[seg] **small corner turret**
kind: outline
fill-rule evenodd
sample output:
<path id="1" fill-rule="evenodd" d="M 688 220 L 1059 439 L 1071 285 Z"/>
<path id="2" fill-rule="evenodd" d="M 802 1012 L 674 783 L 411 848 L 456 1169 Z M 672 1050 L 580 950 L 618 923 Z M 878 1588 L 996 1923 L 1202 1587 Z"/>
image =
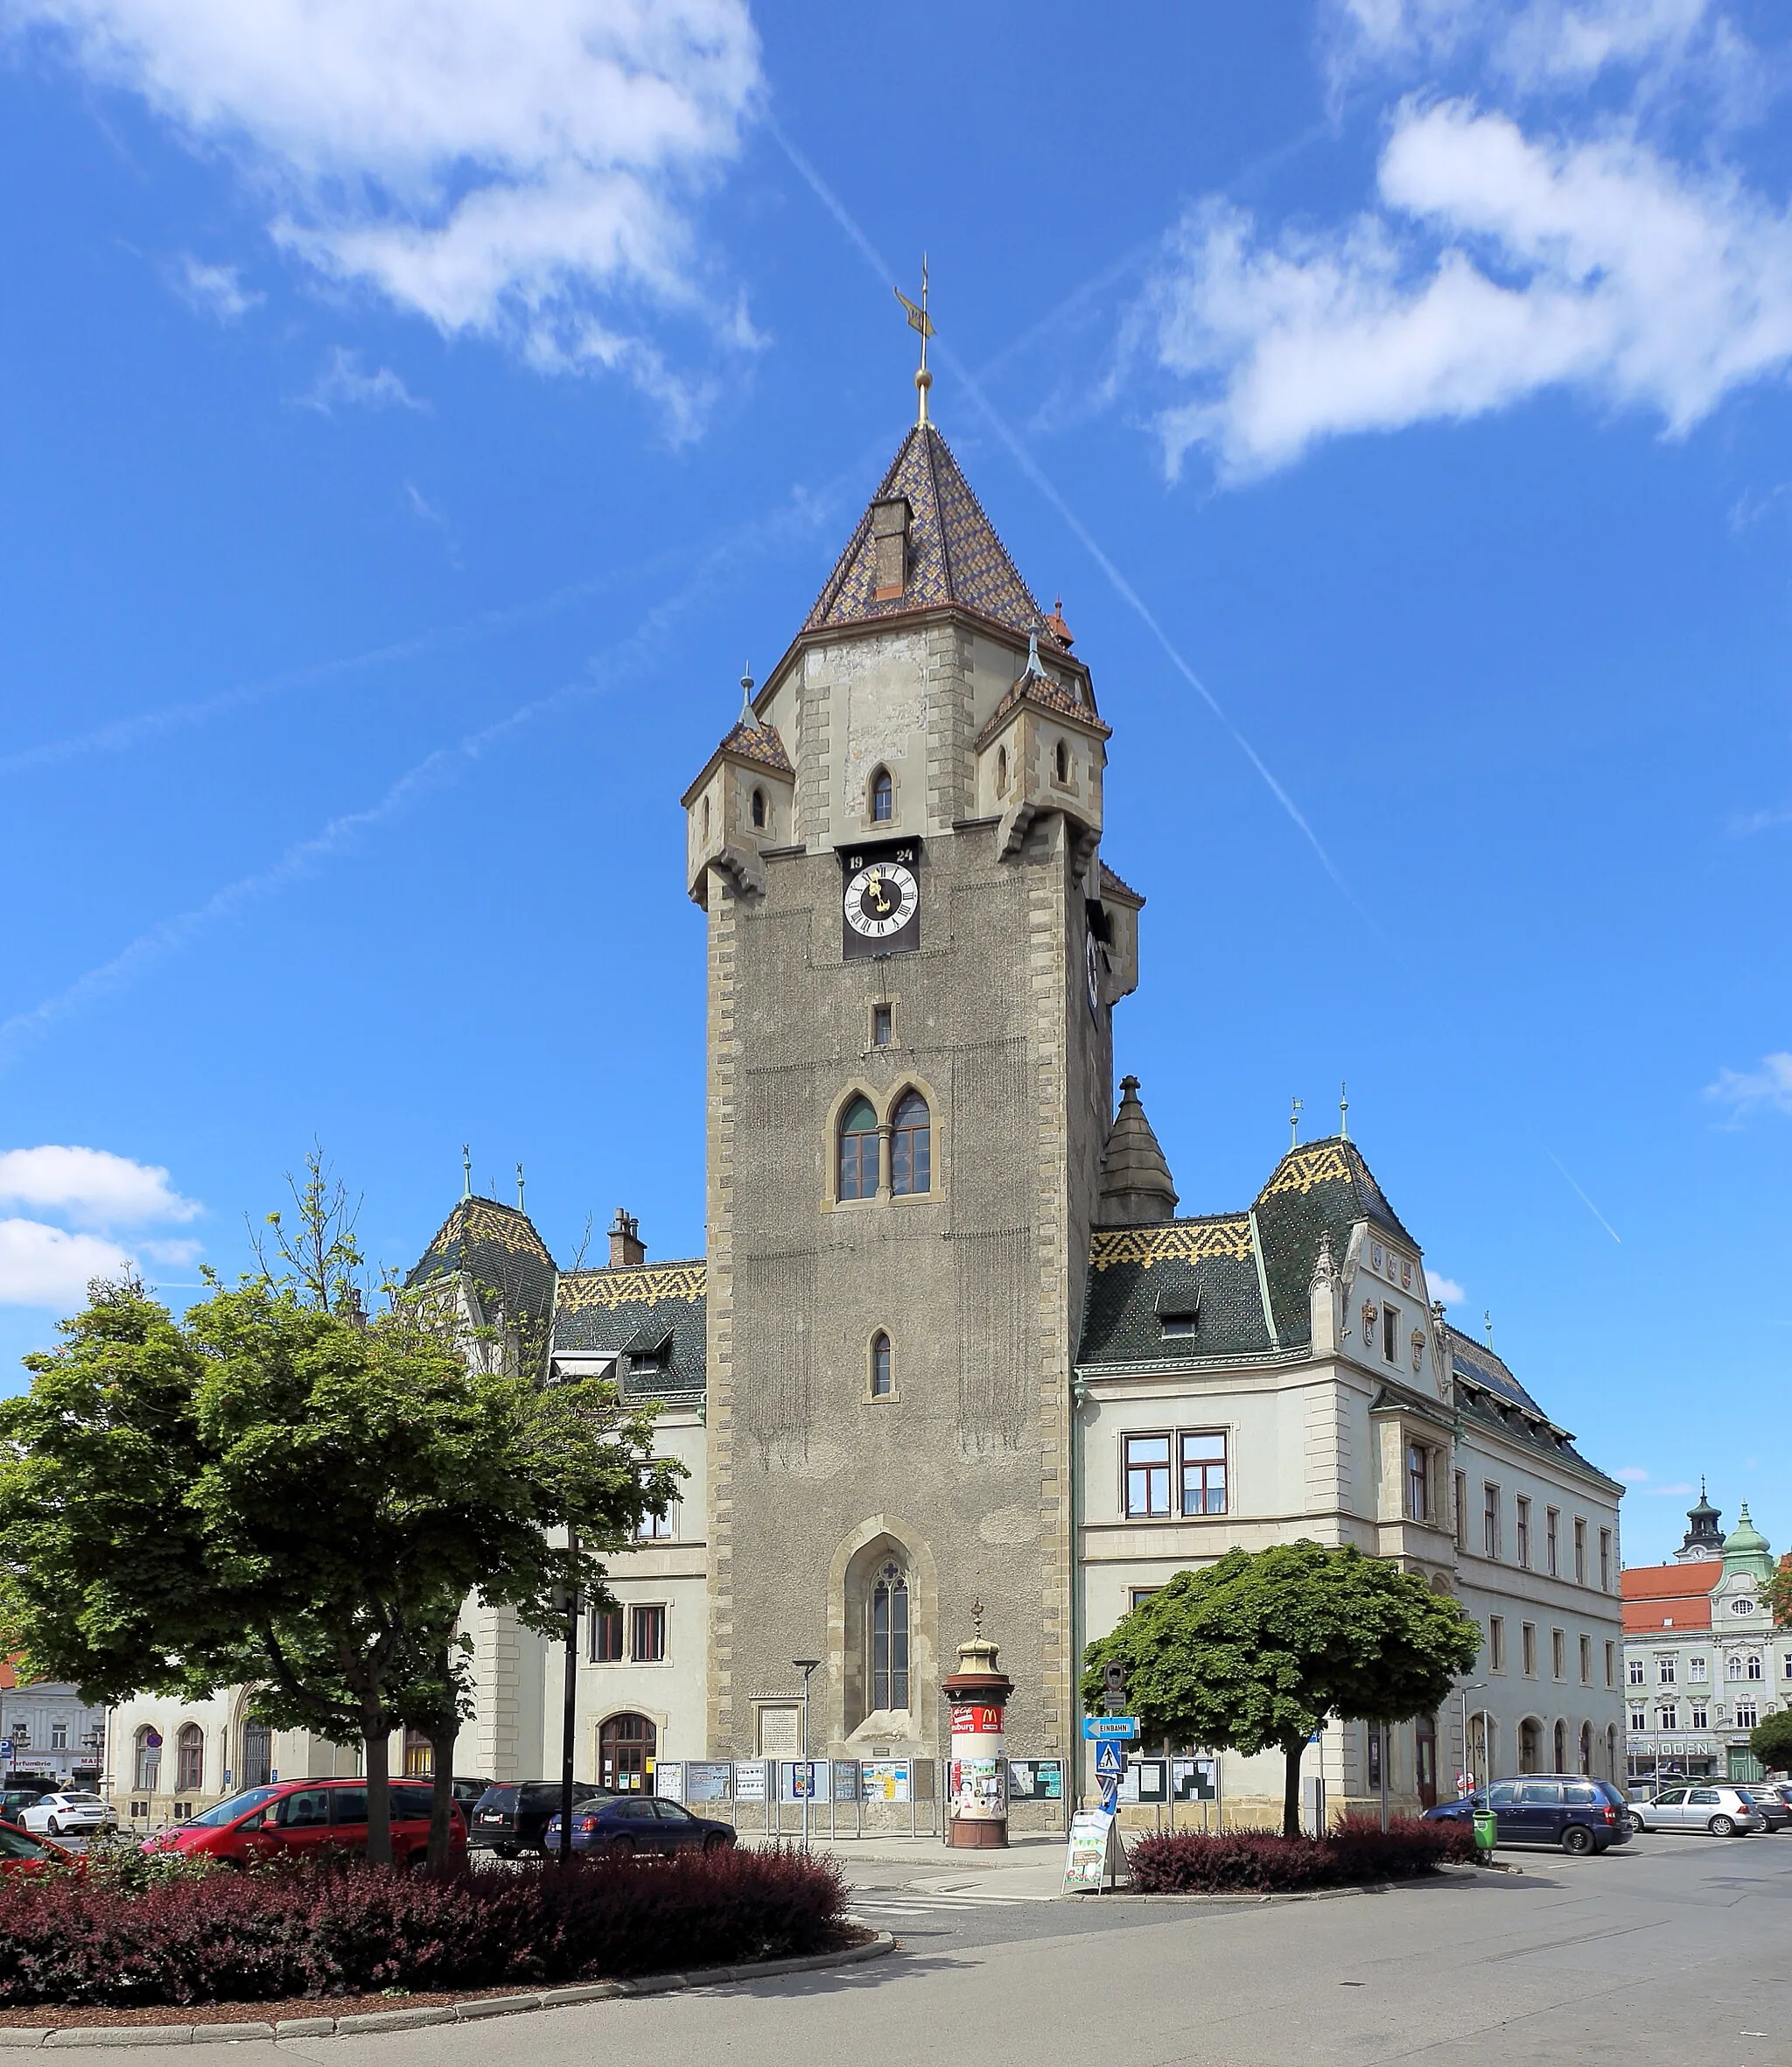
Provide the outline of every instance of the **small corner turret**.
<path id="1" fill-rule="evenodd" d="M 753 680 L 750 674 L 742 676 L 742 713 L 681 801 L 687 813 L 687 871 L 689 894 L 699 907 L 708 907 L 710 871 L 718 872 L 738 893 L 763 893 L 765 886 L 760 858 L 766 849 L 794 841 L 795 773 L 776 728 L 758 716 L 752 701 Z"/>

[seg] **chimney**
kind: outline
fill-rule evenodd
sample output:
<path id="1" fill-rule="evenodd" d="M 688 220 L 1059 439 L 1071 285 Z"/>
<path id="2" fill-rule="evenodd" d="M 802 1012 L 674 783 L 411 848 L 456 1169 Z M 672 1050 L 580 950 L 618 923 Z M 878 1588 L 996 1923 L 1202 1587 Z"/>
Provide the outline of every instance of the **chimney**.
<path id="1" fill-rule="evenodd" d="M 615 1269 L 640 1266 L 645 1261 L 645 1248 L 639 1237 L 637 1219 L 620 1208 L 609 1230 L 610 1257 L 609 1268 Z"/>
<path id="2" fill-rule="evenodd" d="M 906 588 L 906 540 L 912 509 L 906 497 L 899 496 L 872 504 L 871 512 L 872 531 L 875 556 L 873 601 L 900 600 Z"/>

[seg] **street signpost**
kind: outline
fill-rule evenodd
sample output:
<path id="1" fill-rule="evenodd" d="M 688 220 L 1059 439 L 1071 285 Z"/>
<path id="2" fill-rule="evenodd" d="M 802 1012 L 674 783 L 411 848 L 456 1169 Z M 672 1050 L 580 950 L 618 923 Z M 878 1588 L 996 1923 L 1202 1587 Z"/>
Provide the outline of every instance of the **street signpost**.
<path id="1" fill-rule="evenodd" d="M 1086 1741 L 1099 1741 L 1109 1739 L 1129 1741 L 1137 1739 L 1139 1734 L 1138 1718 L 1132 1715 L 1109 1714 L 1102 1716 L 1087 1715 L 1083 1718 L 1082 1734 Z"/>

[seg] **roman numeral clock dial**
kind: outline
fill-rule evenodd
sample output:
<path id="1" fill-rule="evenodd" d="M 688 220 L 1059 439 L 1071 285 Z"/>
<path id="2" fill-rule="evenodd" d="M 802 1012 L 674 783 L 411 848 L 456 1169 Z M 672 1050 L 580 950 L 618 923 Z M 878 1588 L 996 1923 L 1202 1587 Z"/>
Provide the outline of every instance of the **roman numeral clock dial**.
<path id="1" fill-rule="evenodd" d="M 914 950 L 919 945 L 920 917 L 919 853 L 912 844 L 880 850 L 860 850 L 844 854 L 843 949 L 848 958 Z"/>

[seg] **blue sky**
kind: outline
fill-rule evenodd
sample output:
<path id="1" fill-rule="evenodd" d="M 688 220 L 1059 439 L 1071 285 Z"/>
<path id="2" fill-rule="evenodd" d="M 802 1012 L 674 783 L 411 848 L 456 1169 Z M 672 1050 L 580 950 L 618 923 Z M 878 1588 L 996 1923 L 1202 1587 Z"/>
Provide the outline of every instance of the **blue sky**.
<path id="1" fill-rule="evenodd" d="M 1348 0 L 1124 11 L 922 1 L 902 14 L 738 1 L 9 0 L 0 17 L 3 693 L 0 823 L 9 880 L 0 996 L 0 1357 L 43 1343 L 88 1272 L 131 1254 L 178 1300 L 204 1260 L 228 1272 L 314 1138 L 360 1192 L 371 1254 L 408 1262 L 455 1198 L 467 1140 L 479 1186 L 527 1202 L 562 1258 L 626 1203 L 657 1256 L 701 1248 L 702 921 L 683 894 L 679 793 L 795 629 L 912 413 L 910 337 L 890 291 L 929 262 L 940 345 L 934 412 L 1036 592 L 1059 593 L 1113 726 L 1106 853 L 1145 893 L 1143 986 L 1116 1022 L 1189 1211 L 1242 1204 L 1287 1141 L 1290 1097 L 1324 1132 L 1348 1079 L 1352 1131 L 1454 1299 L 1599 1461 L 1625 1475 L 1630 1559 L 1670 1549 L 1699 1472 L 1783 1545 L 1792 1531 L 1776 1447 L 1788 1368 L 1792 1001 L 1784 928 L 1792 785 L 1786 634 L 1792 559 L 1792 188 L 1783 17 L 1710 0 Z"/>

